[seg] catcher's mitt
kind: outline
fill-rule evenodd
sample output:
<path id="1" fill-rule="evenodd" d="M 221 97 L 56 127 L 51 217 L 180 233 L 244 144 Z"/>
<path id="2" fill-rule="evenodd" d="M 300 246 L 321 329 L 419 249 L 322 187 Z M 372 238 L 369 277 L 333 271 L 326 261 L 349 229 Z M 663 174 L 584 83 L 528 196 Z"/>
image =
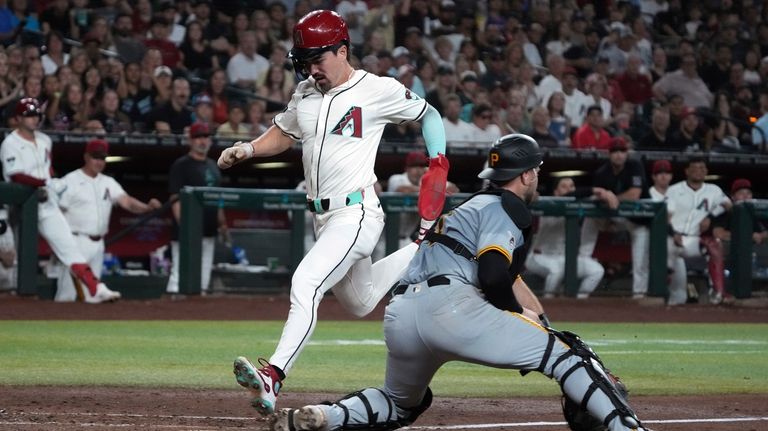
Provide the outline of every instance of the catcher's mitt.
<path id="1" fill-rule="evenodd" d="M 564 416 L 571 430 L 576 431 L 606 431 L 609 429 L 601 421 L 594 417 L 588 412 L 581 408 L 581 406 L 573 401 L 564 394 L 561 399 Z M 628 391 L 625 384 L 616 376 L 611 373 L 608 369 L 604 369 L 605 373 L 614 385 L 619 395 L 626 401 L 628 400 Z"/>

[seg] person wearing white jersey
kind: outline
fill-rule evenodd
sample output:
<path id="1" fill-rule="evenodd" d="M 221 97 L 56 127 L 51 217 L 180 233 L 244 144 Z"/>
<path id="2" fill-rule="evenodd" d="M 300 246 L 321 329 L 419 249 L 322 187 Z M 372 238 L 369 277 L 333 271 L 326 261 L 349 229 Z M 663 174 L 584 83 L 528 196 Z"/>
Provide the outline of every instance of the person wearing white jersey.
<path id="1" fill-rule="evenodd" d="M 652 164 L 651 175 L 653 184 L 648 190 L 650 198 L 655 201 L 667 201 L 668 209 L 668 213 L 670 212 L 669 203 L 667 197 L 667 192 L 670 186 L 671 181 L 673 177 L 672 172 L 672 167 L 670 162 L 666 160 L 657 160 Z"/>
<path id="2" fill-rule="evenodd" d="M 144 203 L 129 195 L 115 179 L 102 173 L 106 166 L 106 159 L 109 149 L 107 141 L 100 139 L 93 139 L 86 144 L 84 155 L 84 166 L 69 173 L 60 179 L 58 203 L 71 230 L 78 248 L 86 259 L 94 274 L 101 274 L 105 250 L 104 237 L 108 230 L 110 217 L 113 205 L 118 205 L 122 208 L 135 214 L 142 214 L 163 206 L 157 199 L 151 199 L 148 203 Z M 82 291 L 78 290 L 76 280 L 67 272 L 62 272 L 58 279 L 55 300 L 61 302 L 70 302 L 82 298 Z"/>
<path id="3" fill-rule="evenodd" d="M 15 114 L 18 125 L 16 129 L 5 138 L 0 148 L 0 158 L 2 162 L 4 180 L 37 188 L 38 197 L 40 201 L 38 208 L 38 230 L 41 236 L 45 238 L 58 260 L 68 267 L 73 276 L 88 288 L 83 290 L 84 301 L 88 303 L 97 303 L 113 301 L 121 297 L 120 293 L 108 289 L 91 270 L 86 260 L 78 248 L 67 223 L 55 201 L 56 187 L 51 181 L 51 155 L 52 145 L 50 137 L 37 130 L 42 114 L 39 102 L 33 98 L 22 98 L 16 105 Z"/>
<path id="4" fill-rule="evenodd" d="M 271 156 L 289 149 L 297 141 L 301 142 L 308 208 L 314 215 L 317 241 L 297 267 L 292 278 L 290 312 L 275 352 L 268 361 L 260 359 L 262 366 L 259 370 L 245 357 L 237 358 L 234 365 L 237 382 L 251 391 L 254 396 L 252 404 L 262 414 L 272 413 L 282 382 L 309 340 L 317 322 L 317 310 L 324 293 L 332 289 L 341 304 L 354 315 L 360 317 L 369 313 L 401 276 L 418 247 L 414 242 L 372 265 L 371 256 L 384 226 L 384 214 L 373 187 L 377 181 L 374 166 L 381 135 L 386 124 L 419 121 L 430 158 L 428 171 L 422 177 L 418 203 L 421 218 L 420 231 L 424 233 L 441 213 L 445 198 L 448 164 L 445 154 L 445 133 L 439 112 L 396 80 L 355 69 L 349 64 L 350 42 L 346 23 L 337 13 L 327 10 L 309 12 L 296 23 L 293 35 L 294 45 L 289 55 L 301 80 L 285 111 L 276 116 L 271 127 L 260 137 L 250 142 L 238 143 L 222 152 L 217 164 L 224 169 L 249 158 Z"/>
<path id="5" fill-rule="evenodd" d="M 530 272 L 545 278 L 545 282 L 543 294 L 543 298 L 553 298 L 563 280 L 565 273 L 565 255 L 564 251 L 565 237 L 565 217 L 542 216 L 539 220 L 538 231 L 534 237 L 531 251 L 527 256 L 526 267 Z M 586 299 L 596 289 L 604 274 L 604 268 L 598 261 L 590 256 L 580 255 L 577 259 L 577 277 L 582 280 L 577 295 L 577 299 Z M 572 178 L 564 177 L 557 180 L 553 193 L 556 197 L 569 196 L 584 197 L 593 195 L 597 197 L 605 193 L 604 189 L 589 187 L 578 191 Z"/>
<path id="6" fill-rule="evenodd" d="M 706 256 L 708 263 L 708 271 L 712 286 L 710 301 L 716 303 L 721 302 L 725 294 L 723 245 L 710 234 L 712 218 L 719 216 L 732 207 L 731 201 L 717 185 L 704 182 L 708 171 L 705 160 L 693 156 L 688 162 L 685 170 L 686 180 L 671 185 L 667 192 L 667 200 L 671 217 L 670 222 L 674 233 L 668 244 L 668 264 L 673 271 L 670 279 L 668 305 L 684 304 L 687 299 L 686 289 L 687 279 L 687 272 L 684 258 Z"/>

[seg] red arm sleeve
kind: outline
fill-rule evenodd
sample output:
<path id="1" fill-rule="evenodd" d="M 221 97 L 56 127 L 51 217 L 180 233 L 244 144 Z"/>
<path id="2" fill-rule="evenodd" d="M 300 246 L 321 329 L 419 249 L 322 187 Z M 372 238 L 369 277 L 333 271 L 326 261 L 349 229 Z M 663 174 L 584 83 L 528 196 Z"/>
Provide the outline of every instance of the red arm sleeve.
<path id="1" fill-rule="evenodd" d="M 11 181 L 17 183 L 26 185 L 34 187 L 41 187 L 45 185 L 45 180 L 27 175 L 22 173 L 17 173 L 19 174 L 14 174 L 10 176 Z"/>

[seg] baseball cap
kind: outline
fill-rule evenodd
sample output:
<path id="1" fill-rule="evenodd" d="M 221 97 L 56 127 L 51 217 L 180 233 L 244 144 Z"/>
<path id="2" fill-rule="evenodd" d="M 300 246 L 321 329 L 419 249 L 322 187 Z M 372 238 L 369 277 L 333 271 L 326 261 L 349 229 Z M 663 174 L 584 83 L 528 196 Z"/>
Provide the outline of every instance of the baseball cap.
<path id="1" fill-rule="evenodd" d="M 191 125 L 189 130 L 189 134 L 190 138 L 205 137 L 211 136 L 211 133 L 208 124 L 199 122 L 196 122 Z"/>
<path id="2" fill-rule="evenodd" d="M 655 175 L 659 173 L 672 173 L 672 168 L 671 163 L 667 160 L 656 160 L 652 166 L 652 175 Z"/>
<path id="3" fill-rule="evenodd" d="M 742 189 L 750 189 L 751 191 L 752 186 L 750 180 L 744 178 L 740 178 L 735 180 L 734 180 L 731 186 L 731 194 L 733 194 Z"/>
<path id="4" fill-rule="evenodd" d="M 412 151 L 407 154 L 405 160 L 405 167 L 412 167 L 421 166 L 425 167 L 429 165 L 429 160 L 427 156 L 421 151 Z"/>
<path id="5" fill-rule="evenodd" d="M 628 143 L 622 136 L 612 137 L 609 143 L 609 152 L 622 151 L 628 151 L 629 147 Z"/>
<path id="6" fill-rule="evenodd" d="M 93 139 L 86 143 L 85 153 L 89 154 L 95 157 L 106 157 L 109 152 L 109 145 L 107 141 L 102 139 Z"/>
<path id="7" fill-rule="evenodd" d="M 394 59 L 403 55 L 410 55 L 410 53 L 408 49 L 403 46 L 398 46 L 393 49 L 391 54 Z"/>
<path id="8" fill-rule="evenodd" d="M 573 66 L 567 65 L 566 65 L 563 70 L 563 75 L 569 75 L 569 74 L 578 76 L 578 71 Z"/>
<path id="9" fill-rule="evenodd" d="M 462 72 L 461 77 L 461 82 L 472 81 L 477 82 L 478 80 L 477 74 L 473 71 L 470 70 Z"/>
<path id="10" fill-rule="evenodd" d="M 398 78 L 402 78 L 404 76 L 409 73 L 415 73 L 415 67 L 409 64 L 405 64 L 400 66 L 397 70 L 397 74 Z"/>
<path id="11" fill-rule="evenodd" d="M 437 72 L 438 75 L 450 75 L 454 73 L 454 69 L 449 66 L 445 65 L 442 65 L 438 67 Z"/>
<path id="12" fill-rule="evenodd" d="M 160 75 L 165 74 L 169 76 L 173 75 L 172 71 L 169 67 L 164 65 L 160 65 L 155 68 L 153 73 L 154 77 L 159 77 Z"/>
<path id="13" fill-rule="evenodd" d="M 192 105 L 196 106 L 200 104 L 207 104 L 212 105 L 212 100 L 207 94 L 203 93 L 197 95 L 193 98 Z"/>

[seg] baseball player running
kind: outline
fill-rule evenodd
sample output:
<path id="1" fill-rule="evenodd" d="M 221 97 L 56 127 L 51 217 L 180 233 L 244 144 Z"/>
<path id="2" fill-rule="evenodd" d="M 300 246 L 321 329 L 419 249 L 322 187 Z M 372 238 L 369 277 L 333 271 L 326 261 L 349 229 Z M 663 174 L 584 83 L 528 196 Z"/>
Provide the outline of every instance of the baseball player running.
<path id="1" fill-rule="evenodd" d="M 102 173 L 106 166 L 106 160 L 109 150 L 108 142 L 101 139 L 94 139 L 86 143 L 83 168 L 72 171 L 59 180 L 61 184 L 58 189 L 63 190 L 57 200 L 74 237 L 77 247 L 85 258 L 94 274 L 101 274 L 105 248 L 103 239 L 108 230 L 110 217 L 113 205 L 117 205 L 135 214 L 142 214 L 163 206 L 157 199 L 151 199 L 148 203 L 144 203 L 129 195 L 115 179 Z M 56 301 L 66 302 L 84 299 L 83 292 L 78 287 L 78 282 L 65 270 L 60 276 L 57 283 Z"/>
<path id="2" fill-rule="evenodd" d="M 87 287 L 84 291 L 84 300 L 88 303 L 98 303 L 118 300 L 121 294 L 107 288 L 92 271 L 79 249 L 66 220 L 55 202 L 56 195 L 51 178 L 51 139 L 45 134 L 36 130 L 40 122 L 42 114 L 39 102 L 33 98 L 22 98 L 16 105 L 15 114 L 18 125 L 16 129 L 4 139 L 0 151 L 5 181 L 14 182 L 37 188 L 40 201 L 38 208 L 38 230 L 48 243 L 58 259 L 68 267 L 73 276 Z"/>
<path id="3" fill-rule="evenodd" d="M 479 176 L 490 181 L 491 185 L 438 219 L 421 244 L 385 311 L 384 330 L 388 351 L 384 388 L 366 388 L 351 394 L 332 404 L 307 406 L 300 409 L 282 409 L 271 418 L 273 430 L 390 430 L 409 425 L 430 406 L 432 395 L 429 384 L 439 367 L 450 361 L 462 361 L 500 368 L 540 372 L 558 382 L 567 398 L 577 405 L 586 407 L 591 415 L 611 430 L 645 430 L 595 355 L 575 334 L 563 333 L 541 325 L 536 313 L 522 305 L 509 286 L 526 284 L 520 277 L 525 246 L 530 236 L 532 216 L 527 207 L 536 190 L 542 154 L 535 140 L 526 135 L 512 134 L 500 138 L 489 151 L 488 167 Z"/>
<path id="4" fill-rule="evenodd" d="M 346 22 L 335 12 L 324 9 L 307 13 L 294 27 L 294 45 L 289 55 L 301 80 L 286 110 L 275 117 L 272 126 L 260 137 L 250 142 L 240 143 L 223 151 L 218 163 L 222 169 L 249 158 L 270 156 L 287 150 L 297 141 L 301 141 L 309 210 L 313 212 L 317 241 L 299 265 L 292 278 L 290 311 L 276 350 L 268 361 L 260 359 L 262 367 L 258 370 L 246 357 L 235 360 L 235 374 L 239 384 L 250 389 L 255 397 L 252 403 L 263 415 L 272 412 L 283 381 L 311 336 L 317 322 L 317 309 L 325 292 L 332 290 L 342 305 L 356 317 L 368 314 L 401 276 L 418 247 L 413 243 L 372 265 L 371 256 L 384 226 L 384 215 L 374 189 L 374 162 L 385 124 L 419 120 L 430 158 L 428 170 L 422 178 L 418 202 L 422 234 L 442 212 L 449 164 L 445 156 L 445 135 L 441 116 L 437 110 L 392 78 L 376 76 L 363 70 L 355 70 L 349 63 L 349 37 Z"/>

